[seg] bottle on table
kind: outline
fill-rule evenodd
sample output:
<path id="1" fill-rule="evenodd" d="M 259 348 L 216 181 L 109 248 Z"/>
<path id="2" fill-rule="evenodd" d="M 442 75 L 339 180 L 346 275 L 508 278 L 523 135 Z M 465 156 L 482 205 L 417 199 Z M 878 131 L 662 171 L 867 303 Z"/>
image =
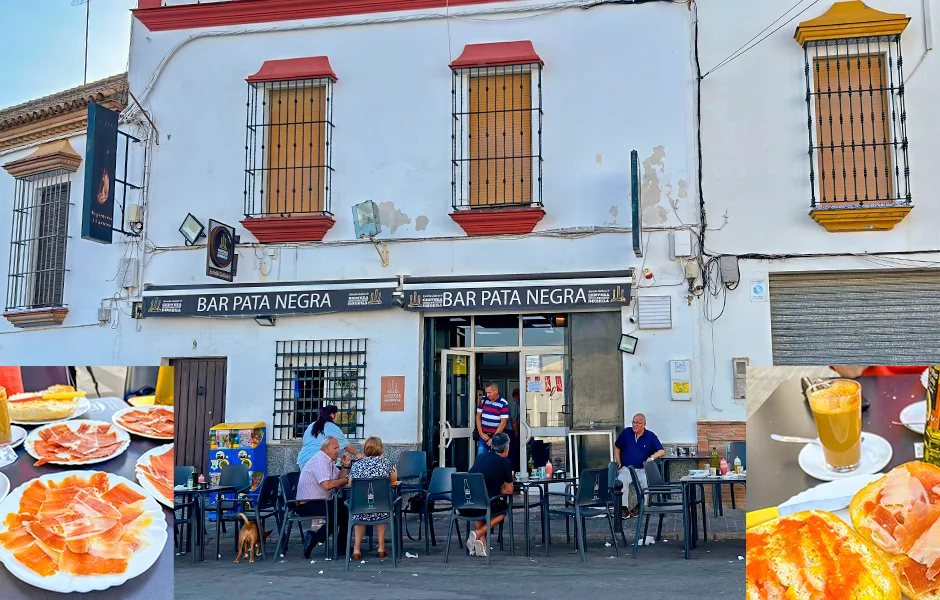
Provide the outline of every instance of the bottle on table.
<path id="1" fill-rule="evenodd" d="M 198 482 L 198 478 L 199 476 L 197 468 L 194 465 L 192 475 L 192 483 L 190 487 L 196 487 L 196 486 Z"/>
<path id="2" fill-rule="evenodd" d="M 735 474 L 740 474 L 742 471 L 742 465 L 741 461 L 739 457 L 735 457 L 733 465 L 734 465 L 734 470 Z"/>
<path id="3" fill-rule="evenodd" d="M 551 461 L 549 460 L 546 464 L 545 470 L 546 474 L 546 478 L 551 479 L 552 477 L 553 471 L 553 467 Z"/>
<path id="4" fill-rule="evenodd" d="M 527 473 L 530 475 L 534 476 L 534 461 L 531 455 L 530 455 L 528 459 L 527 466 Z"/>
<path id="5" fill-rule="evenodd" d="M 12 430 L 7 401 L 5 388 L 0 387 L 0 445 L 10 444 L 12 441 Z"/>
<path id="6" fill-rule="evenodd" d="M 198 477 L 198 483 L 201 485 L 206 483 L 204 474 L 200 474 Z"/>
<path id="7" fill-rule="evenodd" d="M 924 452 L 923 461 L 940 467 L 940 366 L 931 366 L 928 371 L 926 410 L 924 437 Z"/>
<path id="8" fill-rule="evenodd" d="M 728 462 L 725 458 L 721 458 L 720 463 L 719 471 L 721 475 L 727 475 L 729 470 Z"/>
<path id="9" fill-rule="evenodd" d="M 195 477 L 195 467 L 192 472 L 189 475 L 187 481 L 187 487 L 189 488 L 193 488 L 196 482 Z"/>
<path id="10" fill-rule="evenodd" d="M 714 468 L 717 472 L 720 467 L 720 461 L 718 452 L 716 447 L 713 447 L 711 454 L 711 467 Z"/>

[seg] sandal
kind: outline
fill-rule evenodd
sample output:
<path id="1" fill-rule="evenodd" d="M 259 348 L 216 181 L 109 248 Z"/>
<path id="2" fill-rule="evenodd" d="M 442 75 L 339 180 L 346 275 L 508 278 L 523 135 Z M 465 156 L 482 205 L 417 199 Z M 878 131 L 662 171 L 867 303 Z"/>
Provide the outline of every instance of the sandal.
<path id="1" fill-rule="evenodd" d="M 352 554 L 352 560 L 357 561 L 361 560 L 361 552 L 354 551 Z"/>
<path id="2" fill-rule="evenodd" d="M 378 551 L 378 558 L 382 559 L 386 558 L 387 555 L 385 551 L 380 551 L 382 550 Z"/>

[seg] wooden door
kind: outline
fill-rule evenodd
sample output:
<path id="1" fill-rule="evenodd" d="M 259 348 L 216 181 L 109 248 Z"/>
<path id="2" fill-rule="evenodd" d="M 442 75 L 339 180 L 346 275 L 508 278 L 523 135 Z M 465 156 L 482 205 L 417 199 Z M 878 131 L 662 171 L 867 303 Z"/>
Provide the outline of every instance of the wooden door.
<path id="1" fill-rule="evenodd" d="M 208 473 L 208 448 L 209 428 L 224 421 L 225 411 L 227 359 L 222 358 L 171 359 L 171 364 L 174 368 L 175 390 L 175 465 L 180 466 L 196 465 L 200 473 Z"/>

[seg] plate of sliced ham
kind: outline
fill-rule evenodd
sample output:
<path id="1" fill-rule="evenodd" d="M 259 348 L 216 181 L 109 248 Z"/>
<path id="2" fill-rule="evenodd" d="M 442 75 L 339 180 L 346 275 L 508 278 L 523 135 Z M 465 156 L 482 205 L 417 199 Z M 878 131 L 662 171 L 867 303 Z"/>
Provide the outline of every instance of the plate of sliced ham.
<path id="1" fill-rule="evenodd" d="M 130 443 L 130 436 L 110 423 L 88 420 L 71 420 L 66 422 L 51 424 L 35 429 L 27 436 L 24 446 L 28 453 L 38 460 L 34 466 L 40 466 L 47 463 L 63 465 L 83 465 L 103 462 L 115 457 L 126 451 Z"/>
<path id="2" fill-rule="evenodd" d="M 152 449 L 141 456 L 136 463 L 136 475 L 139 483 L 154 499 L 169 508 L 173 508 L 174 497 L 173 488 L 173 479 L 174 461 L 173 444 L 166 444 Z"/>
<path id="3" fill-rule="evenodd" d="M 41 476 L 18 487 L 0 503 L 0 560 L 14 576 L 32 586 L 60 593 L 85 592 L 118 586 L 150 569 L 160 555 L 167 541 L 167 525 L 163 509 L 140 486 L 118 475 L 93 471 L 67 471 Z"/>
<path id="4" fill-rule="evenodd" d="M 148 406 L 146 407 L 131 407 L 115 412 L 112 418 L 113 423 L 128 433 L 152 439 L 165 440 L 172 440 L 174 436 L 174 417 L 173 410 L 164 406 Z"/>

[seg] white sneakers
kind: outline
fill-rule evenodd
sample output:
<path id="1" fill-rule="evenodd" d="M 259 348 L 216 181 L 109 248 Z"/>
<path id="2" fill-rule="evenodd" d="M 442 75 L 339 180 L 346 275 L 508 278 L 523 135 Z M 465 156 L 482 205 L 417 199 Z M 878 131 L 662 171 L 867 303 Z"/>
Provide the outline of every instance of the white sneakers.
<path id="1" fill-rule="evenodd" d="M 484 540 L 477 539 L 474 543 L 475 551 L 475 555 L 478 556 L 486 557 L 486 548 Z"/>
<path id="2" fill-rule="evenodd" d="M 475 531 L 471 530 L 468 537 L 466 542 L 466 546 L 468 550 L 470 556 L 475 556 L 475 551 L 476 543 L 477 541 Z"/>

